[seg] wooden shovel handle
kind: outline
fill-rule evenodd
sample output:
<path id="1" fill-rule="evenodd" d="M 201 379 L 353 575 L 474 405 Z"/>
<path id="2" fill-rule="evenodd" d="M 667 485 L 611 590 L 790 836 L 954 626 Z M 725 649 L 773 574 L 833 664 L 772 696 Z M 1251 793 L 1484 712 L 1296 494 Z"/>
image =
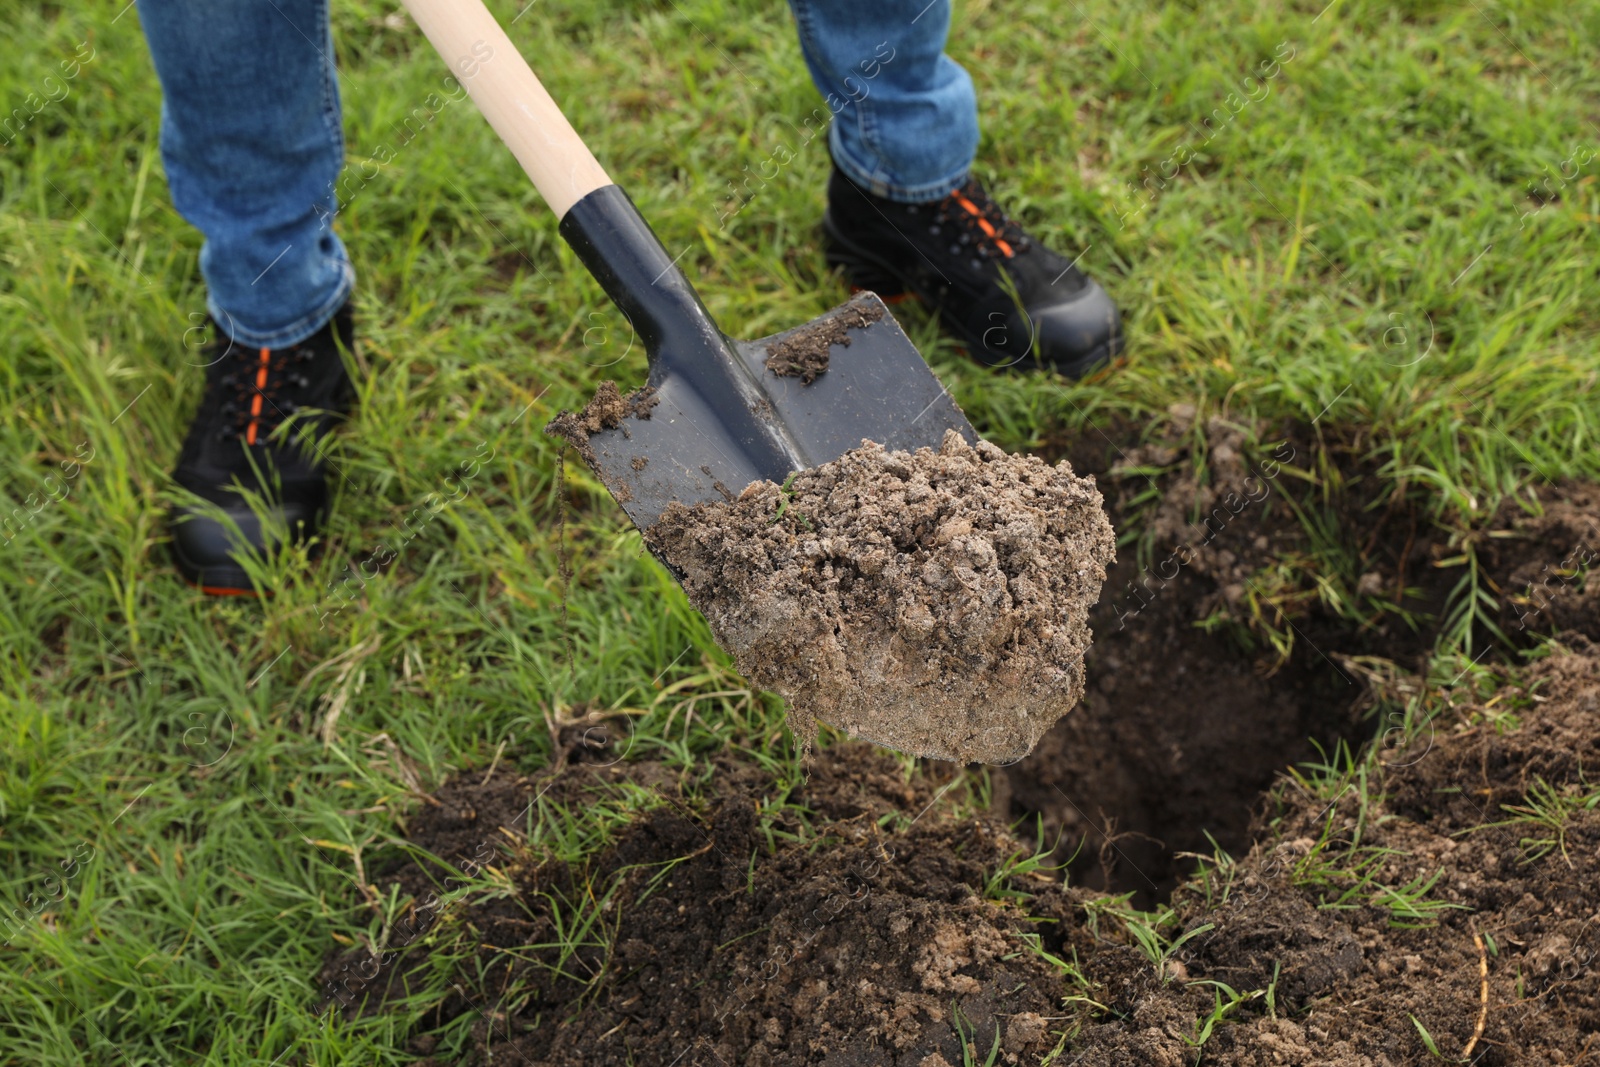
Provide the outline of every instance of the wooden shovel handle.
<path id="1" fill-rule="evenodd" d="M 481 0 L 404 0 L 406 8 L 512 153 L 558 218 L 564 217 L 573 204 L 595 190 L 613 183 Z"/>

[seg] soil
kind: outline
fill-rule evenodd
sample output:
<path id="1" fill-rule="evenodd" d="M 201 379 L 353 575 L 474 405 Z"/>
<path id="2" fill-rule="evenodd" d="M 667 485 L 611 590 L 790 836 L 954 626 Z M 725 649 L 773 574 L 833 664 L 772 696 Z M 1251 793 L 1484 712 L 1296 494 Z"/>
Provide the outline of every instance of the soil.
<path id="1" fill-rule="evenodd" d="M 1600 761 L 1600 649 L 1578 636 L 1574 654 L 1558 656 L 1532 670 L 1528 687 L 1513 687 L 1446 715 L 1412 745 L 1390 755 L 1364 817 L 1355 781 L 1322 796 L 1285 784 L 1271 809 L 1271 831 L 1227 879 L 1217 873 L 1176 895 L 1176 929 L 1196 932 L 1166 967 L 1179 981 L 1159 982 L 1143 959 L 1091 972 L 1125 1020 L 1089 1028 L 1075 1048 L 1087 1065 L 1192 1063 L 1182 1039 L 1210 1009 L 1210 991 L 1184 982 L 1219 981 L 1240 992 L 1268 989 L 1277 967 L 1273 1017 L 1261 997 L 1217 1030 L 1205 1049 L 1206 1064 L 1325 1064 L 1341 1066 L 1433 1063 L 1418 1026 L 1427 1031 L 1443 1058 L 1482 1064 L 1574 1064 L 1600 1041 L 1600 810 L 1578 811 L 1565 823 L 1565 846 L 1540 854 L 1538 824 L 1508 822 L 1539 780 L 1569 799 L 1595 794 L 1586 770 Z M 1422 886 L 1425 907 L 1408 912 L 1394 892 Z M 1515 708 L 1520 726 L 1495 714 Z"/>
<path id="2" fill-rule="evenodd" d="M 815 321 L 797 329 L 780 341 L 769 345 L 764 367 L 776 376 L 799 376 L 803 385 L 809 385 L 828 369 L 831 345 L 846 346 L 851 344 L 849 329 L 864 329 L 883 318 L 883 306 L 876 299 L 862 295 Z"/>
<path id="3" fill-rule="evenodd" d="M 1495 534 L 1484 539 L 1478 553 L 1501 595 L 1500 626 L 1510 636 L 1578 630 L 1600 641 L 1600 580 L 1591 579 L 1586 572 L 1600 562 L 1600 486 L 1576 484 L 1543 487 L 1534 495 L 1539 504 L 1539 514 L 1531 514 L 1515 503 L 1507 503 L 1496 520 Z"/>
<path id="4" fill-rule="evenodd" d="M 1402 496 L 1376 499 L 1382 481 L 1358 461 L 1363 442 L 1316 444 L 1301 427 L 1258 432 L 1265 445 L 1251 447 L 1243 427 L 1178 411 L 1164 435 L 1142 444 L 1085 433 L 1070 453 L 1076 469 L 1097 474 L 1117 530 L 1145 530 L 1145 545 L 1124 547 L 1090 619 L 1095 641 L 1086 658 L 1087 693 L 1080 707 L 1045 735 L 1034 752 L 996 781 L 997 810 L 1041 827 L 1077 883 L 1133 894 L 1136 905 L 1153 907 L 1194 867 L 1184 853 L 1210 854 L 1215 843 L 1236 856 L 1249 848 L 1260 798 L 1282 770 L 1367 739 L 1384 727 L 1373 708 L 1385 674 L 1400 679 L 1425 672 L 1438 622 L 1411 629 L 1397 611 L 1373 608 L 1361 627 L 1334 616 L 1317 600 L 1315 551 L 1286 497 L 1361 551 L 1348 592 L 1390 601 L 1425 621 L 1444 615 L 1448 594 L 1463 575 L 1462 547 L 1429 521 L 1422 502 Z M 1473 537 L 1489 586 L 1500 598 L 1502 631 L 1525 643 L 1558 627 L 1600 640 L 1600 584 L 1570 573 L 1588 554 L 1600 554 L 1600 489 L 1568 484 L 1535 488 L 1542 516 L 1510 504 Z M 1269 598 L 1259 576 L 1286 559 L 1300 584 Z M 1256 613 L 1293 637 L 1293 652 L 1285 661 L 1261 636 Z M 1328 472 L 1309 484 L 1299 472 Z M 1194 474 L 1202 458 L 1207 477 Z"/>
<path id="5" fill-rule="evenodd" d="M 1600 1041 L 1600 810 L 1582 807 L 1600 759 L 1600 647 L 1574 636 L 1571 649 L 1533 667 L 1525 683 L 1441 711 L 1431 730 L 1389 756 L 1376 778 L 1316 792 L 1286 781 L 1270 797 L 1258 828 L 1262 840 L 1235 864 L 1213 869 L 1176 892 L 1160 959 L 1143 952 L 1102 894 L 1037 872 L 996 875 L 1024 846 L 996 819 L 963 812 L 946 793 L 955 768 L 933 763 L 908 778 L 897 759 L 850 741 L 817 752 L 808 781 L 783 798 L 753 765 L 718 756 L 704 787 L 651 760 L 596 767 L 575 759 L 541 779 L 464 777 L 446 785 L 406 828 L 411 841 L 450 861 L 467 862 L 491 840 L 510 892 L 479 897 L 437 927 L 466 933 L 465 955 L 428 961 L 433 942 L 418 938 L 386 969 L 362 950 L 331 959 L 323 980 L 343 980 L 341 1002 L 370 1011 L 420 985 L 432 966 L 448 967 L 452 989 L 423 1020 L 422 1030 L 471 1033 L 465 1058 L 417 1061 L 604 1067 L 636 1063 L 951 1067 L 988 1061 L 1031 1065 L 1052 1054 L 1077 1067 L 1306 1064 L 1363 1067 L 1433 1064 L 1422 1030 L 1444 1058 L 1493 1065 L 1581 1063 Z M 538 863 L 516 847 L 532 797 L 578 806 L 623 788 L 652 790 L 661 801 L 588 864 Z M 1515 817 L 1536 786 L 1569 801 L 1560 834 Z M 439 877 L 412 863 L 376 880 L 380 894 L 417 898 Z M 600 914 L 602 933 L 563 958 L 557 924 Z M 419 1056 L 438 1052 L 437 1036 L 420 1032 L 411 1046 Z"/>
<path id="6" fill-rule="evenodd" d="M 889 452 L 871 441 L 826 464 L 797 474 L 785 486 L 756 482 L 730 503 L 672 504 L 644 536 L 681 576 L 684 589 L 747 678 L 787 697 L 795 736 L 809 742 L 820 720 L 856 735 L 915 755 L 966 762 L 1007 763 L 1022 758 L 1083 693 L 1083 656 L 1091 640 L 1086 621 L 1115 550 L 1094 480 L 1076 477 L 1066 462 L 1051 467 L 1035 457 L 1013 456 L 983 441 L 974 447 L 950 430 L 937 451 Z"/>
<path id="7" fill-rule="evenodd" d="M 561 411 L 546 425 L 545 432 L 550 435 L 563 437 L 575 447 L 583 459 L 592 467 L 596 465 L 593 450 L 589 443 L 589 435 L 620 426 L 624 418 L 648 419 L 659 401 L 652 387 L 644 387 L 623 396 L 614 381 L 606 380 L 600 383 L 595 394 L 580 413 Z"/>
<path id="8" fill-rule="evenodd" d="M 1304 447 L 1291 444 L 1250 452 L 1241 428 L 1216 421 L 1195 433 L 1143 445 L 1114 446 L 1110 457 L 1080 456 L 1078 462 L 1099 468 L 1119 530 L 1138 522 L 1149 548 L 1124 550 L 1090 619 L 1096 642 L 1087 659 L 1088 690 L 1082 706 L 1045 735 L 1037 749 L 998 782 L 1000 809 L 1019 819 L 1041 817 L 1044 840 L 1060 842 L 1058 856 L 1073 857 L 1073 880 L 1106 890 L 1135 892 L 1139 906 L 1153 907 L 1191 867 L 1178 853 L 1210 853 L 1212 839 L 1234 855 L 1249 849 L 1252 809 L 1282 769 L 1317 755 L 1316 745 L 1360 740 L 1366 729 L 1357 700 L 1362 688 L 1304 640 L 1285 663 L 1268 647 L 1248 647 L 1238 625 L 1197 626 L 1247 604 L 1246 581 L 1276 553 L 1293 548 L 1302 527 L 1278 494 L 1284 466 L 1304 461 Z M 1348 628 L 1342 633 L 1311 638 L 1323 651 L 1368 652 L 1351 646 Z M 1141 514 L 1134 502 L 1155 487 L 1156 503 Z M 1194 474 L 1197 452 L 1203 454 L 1210 477 L 1204 483 Z"/>
<path id="9" fill-rule="evenodd" d="M 555 770 L 535 778 L 467 776 L 444 785 L 406 826 L 407 838 L 468 875 L 487 862 L 504 876 L 505 894 L 440 906 L 452 870 L 406 861 L 373 878 L 375 895 L 407 901 L 376 956 L 364 948 L 334 954 L 323 973 L 327 1005 L 367 1012 L 450 979 L 412 1041 L 417 1063 L 870 1065 L 937 1067 L 993 1062 L 1070 1065 L 1260 1065 L 1587 1064 L 1600 1061 L 1600 818 L 1600 586 L 1588 574 L 1600 545 L 1600 489 L 1541 484 L 1475 531 L 1440 529 L 1407 494 L 1379 496 L 1360 441 L 1321 440 L 1297 426 L 1254 448 L 1241 428 L 1176 411 L 1168 438 L 1077 441 L 1072 466 L 1097 475 L 1119 530 L 1143 532 L 1122 550 L 1093 614 L 1085 699 L 1021 763 L 991 772 L 989 812 L 974 814 L 947 763 L 903 763 L 858 742 L 816 751 L 805 782 L 784 795 L 751 763 L 723 755 L 686 774 L 647 759 L 601 766 L 576 727 L 561 734 Z M 1470 552 L 1477 557 L 1499 629 L 1520 649 L 1553 632 L 1561 645 L 1496 691 L 1426 682 L 1436 627 Z M 653 791 L 661 800 L 586 864 L 562 865 L 523 845 L 530 800 L 582 805 L 620 789 Z M 1319 789 L 1281 772 L 1374 738 L 1382 748 L 1372 773 Z M 771 486 L 761 538 L 819 539 L 806 499 Z M 1318 573 L 1315 550 L 1286 497 L 1359 550 L 1355 574 Z M 1162 960 L 1143 951 L 1107 892 L 1147 908 L 1169 900 Z M 1413 630 L 1396 611 L 1372 609 L 1360 626 L 1333 616 L 1315 594 L 1320 579 L 1371 605 L 1386 599 L 1425 621 Z M 1060 873 L 997 874 L 1010 858 L 1056 841 Z M 563 959 L 556 928 L 588 915 L 603 932 Z M 1394 709 L 1414 702 L 1437 717 L 1403 748 Z M 1185 852 L 1213 854 L 1213 839 L 1239 860 L 1200 867 Z M 470 1033 L 464 1056 L 444 1056 L 438 1034 Z M 1278 559 L 1289 561 L 1287 584 L 1267 591 L 1261 578 Z M 1286 658 L 1265 639 L 1272 627 L 1295 636 Z M 1480 663 L 1520 662 L 1499 644 Z M 1559 802 L 1564 818 L 1535 818 Z"/>

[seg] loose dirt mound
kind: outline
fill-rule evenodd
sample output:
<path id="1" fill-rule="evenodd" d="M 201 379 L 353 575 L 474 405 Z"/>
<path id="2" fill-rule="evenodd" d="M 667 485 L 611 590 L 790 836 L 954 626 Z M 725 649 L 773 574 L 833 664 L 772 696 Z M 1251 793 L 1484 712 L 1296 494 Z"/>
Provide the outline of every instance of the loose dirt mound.
<path id="1" fill-rule="evenodd" d="M 851 344 L 850 329 L 863 329 L 880 320 L 884 312 L 883 305 L 867 294 L 860 294 L 837 312 L 795 331 L 780 341 L 769 345 L 764 367 L 776 376 L 800 376 L 803 385 L 809 385 L 829 368 L 830 347 L 835 345 L 847 347 Z"/>
<path id="2" fill-rule="evenodd" d="M 1082 657 L 1091 640 L 1086 620 L 1114 554 L 1112 533 L 1092 479 L 1078 478 L 1065 463 L 1052 467 L 1033 457 L 1013 456 L 984 441 L 973 447 L 951 430 L 938 451 L 887 452 L 871 441 L 830 463 L 802 472 L 786 486 L 757 482 L 730 504 L 672 505 L 645 537 L 680 573 L 688 595 L 749 679 L 788 698 L 795 735 L 809 740 L 818 720 L 909 753 L 951 760 L 1003 763 L 1020 759 L 1083 692 Z"/>
<path id="3" fill-rule="evenodd" d="M 448 1034 L 472 1019 L 467 1062 L 599 1067 L 637 1063 L 797 1065 L 953 1065 L 985 1062 L 998 1036 L 997 1064 L 1032 1064 L 1060 1048 L 1056 1062 L 1092 1067 L 1275 1064 L 1381 1067 L 1435 1063 L 1433 1052 L 1491 1065 L 1580 1063 L 1600 1040 L 1600 813 L 1592 768 L 1600 765 L 1600 651 L 1579 637 L 1576 651 L 1534 667 L 1528 684 L 1443 713 L 1377 776 L 1281 788 L 1270 813 L 1270 837 L 1237 863 L 1211 868 L 1179 891 L 1152 941 L 1116 900 L 1036 874 L 996 875 L 1019 844 L 987 818 L 952 818 L 939 776 L 906 778 L 895 759 L 854 742 L 819 752 L 809 782 L 780 805 L 751 766 L 719 758 L 706 795 L 685 796 L 679 776 L 655 763 L 566 768 L 553 778 L 450 785 L 413 819 L 408 833 L 446 858 L 471 856 L 484 840 L 505 841 L 535 795 L 582 805 L 624 781 L 657 792 L 662 802 L 589 865 L 520 867 L 516 854 L 493 862 L 509 872 L 510 893 L 478 899 L 441 926 L 449 953 L 430 962 L 422 940 L 383 970 L 361 952 L 333 960 L 323 977 L 346 976 L 340 999 L 347 1007 L 420 989 L 436 967 L 451 991 L 423 1023 Z M 390 880 L 414 896 L 430 879 L 411 867 Z M 435 1037 L 422 1035 L 412 1048 L 435 1052 Z"/>
<path id="4" fill-rule="evenodd" d="M 595 394 L 581 412 L 562 411 L 547 424 L 545 433 L 565 439 L 574 446 L 585 461 L 594 467 L 595 455 L 589 441 L 590 435 L 616 428 L 627 417 L 647 419 L 659 401 L 652 386 L 637 389 L 624 396 L 614 381 L 606 380 L 600 383 Z"/>
<path id="5" fill-rule="evenodd" d="M 941 777 L 918 774 L 909 784 L 898 761 L 867 744 L 848 742 L 816 753 L 807 782 L 787 797 L 788 806 L 762 806 L 770 780 L 749 765 L 719 757 L 708 796 L 686 796 L 677 775 L 649 761 L 605 768 L 569 767 L 553 779 L 452 783 L 413 819 L 407 834 L 449 861 L 463 859 L 517 818 L 535 796 L 572 805 L 592 803 L 620 784 L 654 789 L 662 801 L 592 865 L 535 867 L 515 874 L 515 896 L 473 904 L 450 919 L 473 930 L 470 958 L 451 961 L 451 976 L 486 975 L 484 988 L 469 985 L 446 997 L 428 1021 L 437 1025 L 476 1012 L 472 1062 L 526 1062 L 546 1067 L 597 1067 L 638 1063 L 791 1065 L 814 1062 L 905 1065 L 962 1064 L 962 1033 L 987 1054 L 1001 1026 L 1007 1063 L 1034 1062 L 1060 1040 L 1051 1031 L 1060 984 L 1053 967 L 1014 934 L 1033 929 L 1016 909 L 983 897 L 991 876 L 1020 846 L 1000 825 L 981 818 L 950 820 Z M 346 1009 L 416 991 L 426 983 L 428 950 L 419 939 L 410 955 L 380 967 L 363 951 L 333 959 L 323 975 Z M 438 875 L 410 865 L 385 879 L 423 900 Z M 1035 874 L 1001 882 L 1059 894 L 1059 884 Z M 433 1040 L 422 1037 L 413 1048 L 433 1052 Z"/>
<path id="6" fill-rule="evenodd" d="M 1214 988 L 1191 983 L 1218 980 L 1240 994 L 1262 991 L 1216 1028 L 1204 1051 L 1207 1065 L 1319 1064 L 1352 1067 L 1434 1063 L 1422 1030 L 1446 1058 L 1485 1064 L 1574 1064 L 1600 1042 L 1600 813 L 1591 769 L 1600 765 L 1600 664 L 1593 646 L 1579 637 L 1580 655 L 1559 657 L 1533 670 L 1529 689 L 1512 688 L 1446 718 L 1391 757 L 1384 780 L 1364 783 L 1355 777 L 1315 796 L 1293 787 L 1284 793 L 1273 820 L 1273 838 L 1238 865 L 1178 894 L 1176 929 L 1195 932 L 1167 967 L 1182 980 L 1158 983 L 1140 960 L 1095 973 L 1113 1011 L 1127 1013 L 1117 1024 L 1089 1028 L 1080 1044 L 1083 1065 L 1191 1063 L 1197 1021 L 1212 1012 Z M 1561 798 L 1561 830 L 1542 823 L 1532 812 L 1557 806 L 1529 796 Z M 1362 806 L 1362 791 L 1391 797 Z M 1263 1001 L 1273 988 L 1273 1012 Z"/>
<path id="7" fill-rule="evenodd" d="M 663 800 L 595 861 L 574 867 L 500 858 L 509 889 L 430 924 L 437 911 L 414 904 L 387 943 L 404 950 L 385 963 L 355 952 L 332 961 L 339 1004 L 453 987 L 422 1025 L 446 1035 L 472 1029 L 467 1063 L 910 1064 L 985 1063 L 998 1036 L 997 1063 L 1224 1065 L 1585 1064 L 1600 1051 L 1600 675 L 1594 566 L 1600 497 L 1590 486 L 1541 486 L 1539 508 L 1510 508 L 1483 531 L 1439 530 L 1406 494 L 1374 497 L 1371 473 L 1294 444 L 1252 452 L 1238 428 L 1213 422 L 1177 441 L 1126 449 L 1109 481 L 1119 522 L 1139 512 L 1153 544 L 1125 553 L 1097 613 L 1086 704 L 1051 730 L 1033 757 L 994 776 L 995 811 L 1046 817 L 1045 839 L 1084 845 L 1070 889 L 1042 876 L 996 873 L 1022 845 L 988 818 L 951 818 L 948 767 L 926 766 L 907 785 L 895 760 L 854 744 L 822 750 L 805 787 L 783 798 L 751 766 L 723 758 L 698 792 L 658 763 L 566 768 L 550 778 L 449 786 L 411 824 L 412 839 L 467 867 L 540 792 L 579 805 L 614 780 L 655 790 Z M 1317 556 L 1282 486 L 1314 523 L 1360 546 L 1351 572 L 1318 574 L 1354 595 L 1442 618 L 1470 550 L 1514 642 L 1557 628 L 1574 651 L 1535 666 L 1519 684 L 1476 699 L 1460 677 L 1431 694 L 1424 682 L 1434 631 L 1375 608 L 1358 630 L 1323 613 L 1308 584 L 1262 589 L 1263 567 L 1287 557 L 1294 575 L 1315 574 Z M 1361 714 L 1378 700 L 1416 699 L 1439 715 L 1405 748 L 1382 736 L 1381 763 L 1338 779 L 1267 785 L 1285 765 L 1380 732 L 1397 717 Z M 815 538 L 797 494 L 775 487 L 767 515 L 795 539 Z M 1295 653 L 1282 663 L 1246 624 L 1251 614 L 1295 635 Z M 1207 864 L 1193 881 L 1174 849 L 1211 853 L 1208 831 L 1241 860 Z M 1151 906 L 1180 881 L 1168 911 L 1141 915 L 1103 891 L 1137 889 Z M 421 899 L 430 882 L 411 867 L 377 883 Z M 1207 476 L 1185 465 L 1204 454 Z"/>

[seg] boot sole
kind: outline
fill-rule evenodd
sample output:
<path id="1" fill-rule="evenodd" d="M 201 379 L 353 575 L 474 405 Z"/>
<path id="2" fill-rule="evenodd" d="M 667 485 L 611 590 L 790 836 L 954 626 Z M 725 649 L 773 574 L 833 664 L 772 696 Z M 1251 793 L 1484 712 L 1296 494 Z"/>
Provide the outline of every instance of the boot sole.
<path id="1" fill-rule="evenodd" d="M 180 577 L 185 583 L 207 595 L 247 597 L 259 599 L 261 594 L 256 591 L 243 568 L 223 566 L 198 566 L 189 561 L 178 547 L 176 540 L 170 543 L 170 551 Z"/>

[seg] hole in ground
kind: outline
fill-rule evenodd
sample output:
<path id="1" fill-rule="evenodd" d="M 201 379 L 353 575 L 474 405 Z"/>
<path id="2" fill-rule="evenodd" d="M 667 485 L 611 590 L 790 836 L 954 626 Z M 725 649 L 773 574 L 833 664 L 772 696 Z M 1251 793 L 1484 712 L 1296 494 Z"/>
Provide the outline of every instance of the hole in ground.
<path id="1" fill-rule="evenodd" d="M 1562 503 L 1535 521 L 1510 505 L 1484 530 L 1453 535 L 1426 518 L 1427 502 L 1396 487 L 1359 460 L 1360 442 L 1319 440 L 1303 427 L 1254 447 L 1240 428 L 1215 420 L 1193 427 L 1178 419 L 1174 439 L 1139 445 L 1137 428 L 1079 437 L 1068 455 L 1077 471 L 1096 474 L 1122 545 L 1095 614 L 1085 699 L 1021 763 L 994 774 L 994 806 L 1029 834 L 1038 825 L 1074 884 L 1111 892 L 1132 892 L 1134 905 L 1147 909 L 1164 900 L 1194 865 L 1183 853 L 1212 854 L 1214 843 L 1236 857 L 1249 850 L 1258 801 L 1280 772 L 1371 739 L 1380 723 L 1364 676 L 1346 657 L 1380 657 L 1404 672 L 1424 672 L 1442 620 L 1452 618 L 1467 546 L 1477 552 L 1486 586 L 1498 601 L 1500 629 L 1516 638 L 1516 590 L 1525 589 L 1538 558 L 1569 562 L 1583 530 L 1558 518 Z M 1349 607 L 1336 614 L 1316 592 L 1320 579 Z M 1489 634 L 1478 624 L 1479 650 Z"/>
<path id="2" fill-rule="evenodd" d="M 1172 590 L 1121 629 L 1104 603 L 1094 621 L 1095 644 L 1087 662 L 1088 689 L 1082 704 L 1048 733 L 1032 754 L 997 780 L 998 798 L 1028 831 L 1040 816 L 1044 841 L 1061 839 L 1056 862 L 1073 857 L 1067 872 L 1071 883 L 1114 892 L 1134 891 L 1136 906 L 1147 908 L 1166 898 L 1189 868 L 1176 853 L 1212 853 L 1211 841 L 1235 856 L 1248 850 L 1255 802 L 1281 771 L 1346 742 L 1356 747 L 1372 733 L 1356 710 L 1362 685 L 1298 641 L 1288 663 L 1268 674 L 1259 651 L 1247 650 L 1232 634 L 1204 632 L 1194 625 L 1197 598 L 1190 590 Z"/>

